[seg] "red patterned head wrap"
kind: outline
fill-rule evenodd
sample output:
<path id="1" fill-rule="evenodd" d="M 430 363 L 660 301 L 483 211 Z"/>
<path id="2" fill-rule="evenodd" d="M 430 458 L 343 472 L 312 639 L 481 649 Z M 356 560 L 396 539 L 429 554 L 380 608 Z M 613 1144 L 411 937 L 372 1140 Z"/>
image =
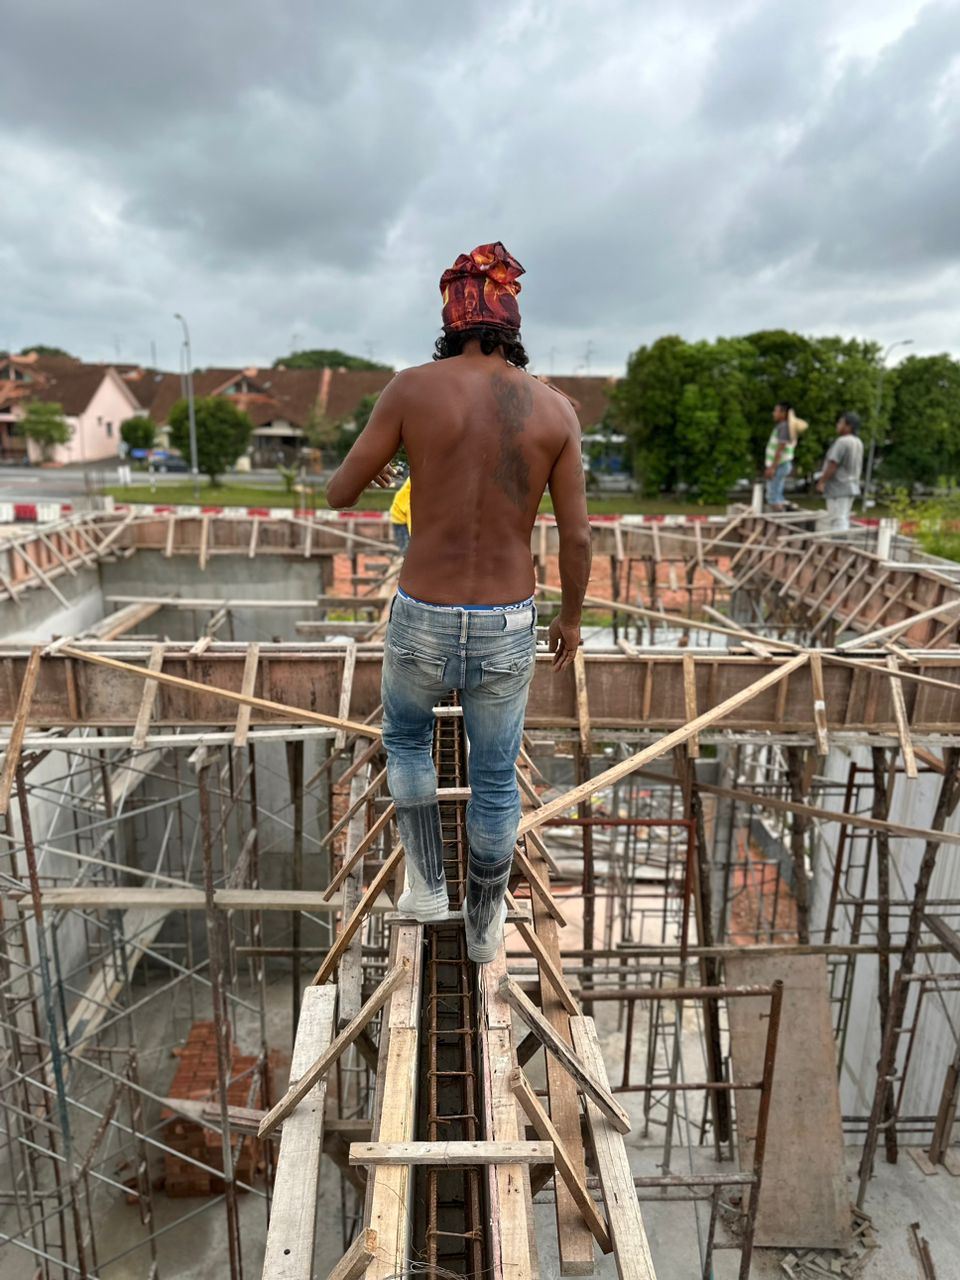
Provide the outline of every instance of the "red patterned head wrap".
<path id="1" fill-rule="evenodd" d="M 460 330 L 481 325 L 520 330 L 520 316 L 517 297 L 521 289 L 518 279 L 525 269 L 499 242 L 478 246 L 469 254 L 460 254 L 452 266 L 441 275 L 440 286 L 443 301 L 442 324 L 445 330 Z"/>

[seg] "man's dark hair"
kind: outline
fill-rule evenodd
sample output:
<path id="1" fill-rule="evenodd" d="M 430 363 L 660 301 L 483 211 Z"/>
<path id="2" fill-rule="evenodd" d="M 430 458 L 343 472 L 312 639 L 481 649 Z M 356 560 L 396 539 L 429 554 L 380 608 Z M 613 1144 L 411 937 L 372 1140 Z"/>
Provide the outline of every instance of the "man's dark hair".
<path id="1" fill-rule="evenodd" d="M 522 344 L 519 330 L 510 330 L 494 326 L 477 326 L 460 330 L 445 330 L 436 340 L 433 360 L 440 360 L 460 355 L 468 342 L 473 339 L 478 340 L 483 354 L 488 355 L 500 348 L 507 362 L 522 369 L 528 365 L 529 358 Z"/>
<path id="2" fill-rule="evenodd" d="M 846 411 L 841 414 L 841 420 L 847 424 L 854 435 L 859 435 L 861 429 L 862 421 L 860 415 L 854 411 Z"/>
<path id="3" fill-rule="evenodd" d="M 781 408 L 786 414 L 793 410 L 794 406 L 789 402 L 785 400 L 778 400 L 775 404 L 775 408 Z"/>

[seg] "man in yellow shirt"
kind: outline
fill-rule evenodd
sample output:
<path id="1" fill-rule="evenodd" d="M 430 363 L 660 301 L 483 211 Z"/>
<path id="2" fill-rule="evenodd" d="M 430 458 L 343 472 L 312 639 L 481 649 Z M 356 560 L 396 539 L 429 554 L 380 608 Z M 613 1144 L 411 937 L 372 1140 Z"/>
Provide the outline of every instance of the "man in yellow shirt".
<path id="1" fill-rule="evenodd" d="M 411 491 L 411 481 L 409 476 L 397 491 L 389 511 L 390 519 L 392 523 L 394 540 L 401 553 L 405 553 L 409 542 L 411 527 L 410 495 Z"/>

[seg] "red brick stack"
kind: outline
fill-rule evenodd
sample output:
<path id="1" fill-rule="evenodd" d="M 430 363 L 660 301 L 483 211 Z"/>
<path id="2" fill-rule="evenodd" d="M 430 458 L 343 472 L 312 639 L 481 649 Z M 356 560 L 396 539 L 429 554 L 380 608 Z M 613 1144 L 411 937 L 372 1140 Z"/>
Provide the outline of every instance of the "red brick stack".
<path id="1" fill-rule="evenodd" d="M 167 1096 L 180 1099 L 208 1102 L 218 1101 L 216 1036 L 213 1021 L 193 1023 L 185 1045 L 177 1053 L 179 1063 Z M 223 1170 L 222 1135 L 215 1130 L 189 1120 L 166 1108 L 161 1117 L 164 1122 L 163 1140 L 177 1151 L 216 1169 Z M 222 1194 L 224 1187 L 223 1179 L 176 1155 L 165 1153 L 165 1189 L 168 1195 L 176 1197 Z M 258 1107 L 262 1105 L 259 1077 L 252 1072 L 257 1057 L 242 1055 L 230 1044 L 230 1083 L 228 1087 L 228 1104 L 240 1107 Z M 251 1182 L 259 1160 L 259 1145 L 253 1137 L 232 1137 L 233 1158 L 238 1178 L 247 1183 Z"/>

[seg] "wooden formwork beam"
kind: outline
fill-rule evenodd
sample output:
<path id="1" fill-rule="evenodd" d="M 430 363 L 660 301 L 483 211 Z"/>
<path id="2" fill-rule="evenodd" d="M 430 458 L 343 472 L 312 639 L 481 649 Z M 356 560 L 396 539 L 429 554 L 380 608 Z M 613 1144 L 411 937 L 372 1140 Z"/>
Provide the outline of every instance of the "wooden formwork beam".
<path id="1" fill-rule="evenodd" d="M 314 1251 L 317 1227 L 319 1175 L 323 1144 L 323 1127 L 327 1082 L 325 1076 L 319 1076 L 308 1091 L 303 1108 L 288 1121 L 282 1133 L 265 1250 L 263 1275 L 273 1280 L 311 1280 L 314 1275 Z M 318 1053 L 329 1044 L 333 1029 L 336 989 L 329 986 L 305 988 L 291 1064 L 291 1075 L 299 1077 Z"/>

